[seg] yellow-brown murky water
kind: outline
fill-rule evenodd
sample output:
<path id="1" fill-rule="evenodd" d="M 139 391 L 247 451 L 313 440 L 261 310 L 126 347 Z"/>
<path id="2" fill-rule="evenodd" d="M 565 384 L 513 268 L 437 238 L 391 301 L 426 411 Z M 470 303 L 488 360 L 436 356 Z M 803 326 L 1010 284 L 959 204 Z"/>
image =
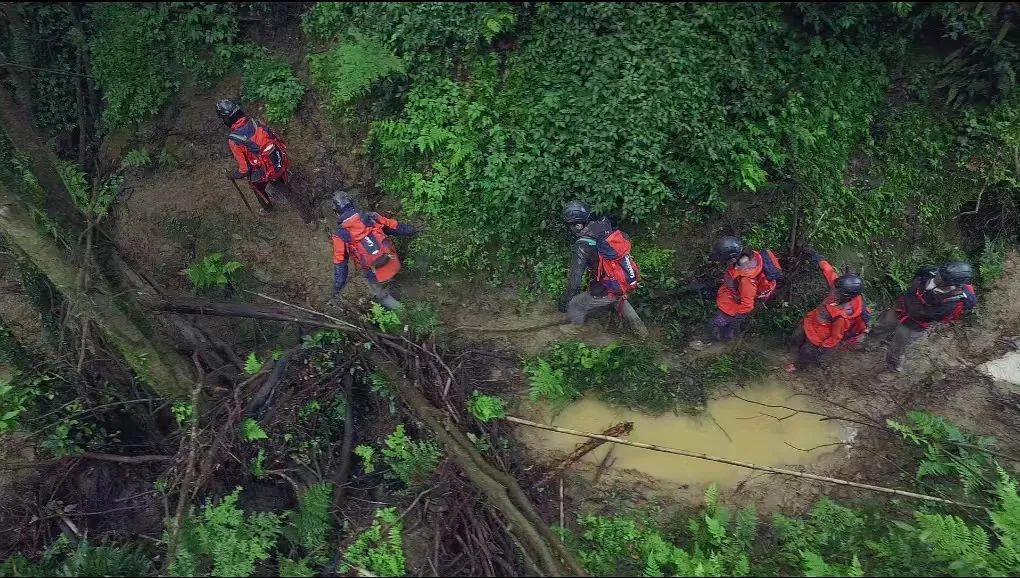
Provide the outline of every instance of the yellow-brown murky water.
<path id="1" fill-rule="evenodd" d="M 635 423 L 628 440 L 660 445 L 764 465 L 780 467 L 812 463 L 834 452 L 846 452 L 845 445 L 830 446 L 807 452 L 798 450 L 847 441 L 854 431 L 834 421 L 821 421 L 818 416 L 799 414 L 780 420 L 762 414 L 783 418 L 795 412 L 780 408 L 767 408 L 732 397 L 725 397 L 709 401 L 706 410 L 697 416 L 667 414 L 654 416 L 610 406 L 592 397 L 587 397 L 569 406 L 558 416 L 551 419 L 547 408 L 531 408 L 533 419 L 562 427 L 598 433 L 620 422 L 629 421 Z M 615 458 L 610 471 L 632 469 L 661 480 L 687 485 L 706 485 L 713 482 L 724 488 L 734 486 L 754 472 L 747 469 L 611 443 L 607 443 L 584 457 L 586 462 L 599 464 L 613 445 L 611 460 Z M 586 438 L 520 426 L 517 433 L 528 446 L 558 454 L 570 451 Z M 741 397 L 766 404 L 783 405 L 800 409 L 811 409 L 785 385 L 772 383 L 748 387 L 737 392 Z"/>

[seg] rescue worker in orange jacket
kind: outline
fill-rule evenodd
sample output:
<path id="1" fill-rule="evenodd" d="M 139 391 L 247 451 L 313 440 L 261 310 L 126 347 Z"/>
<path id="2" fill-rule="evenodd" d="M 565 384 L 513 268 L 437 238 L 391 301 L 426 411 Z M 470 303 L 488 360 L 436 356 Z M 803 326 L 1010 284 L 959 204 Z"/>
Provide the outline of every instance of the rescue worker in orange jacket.
<path id="1" fill-rule="evenodd" d="M 286 143 L 267 125 L 247 115 L 237 103 L 229 99 L 222 99 L 216 105 L 216 113 L 230 129 L 228 136 L 228 147 L 232 154 L 237 166 L 228 176 L 232 180 L 247 179 L 264 212 L 272 211 L 275 204 L 266 187 L 271 183 L 297 208 L 302 219 L 307 224 L 315 222 L 313 212 L 295 192 L 290 185 L 289 161 L 286 149 Z"/>
<path id="2" fill-rule="evenodd" d="M 907 291 L 899 300 L 895 308 L 884 313 L 879 320 L 878 332 L 892 334 L 884 339 L 882 345 L 887 349 L 886 360 L 890 373 L 886 376 L 903 371 L 907 349 L 926 335 L 932 324 L 953 322 L 974 307 L 977 301 L 976 293 L 971 283 L 974 277 L 972 266 L 965 262 L 953 262 L 937 267 L 924 267 L 918 270 Z"/>
<path id="3" fill-rule="evenodd" d="M 766 301 L 772 297 L 776 288 L 779 271 L 779 265 L 770 251 L 757 251 L 744 246 L 741 240 L 732 236 L 724 236 L 714 243 L 710 256 L 712 260 L 726 262 L 728 267 L 716 297 L 717 311 L 712 320 L 712 340 L 726 342 L 731 341 L 739 331 L 744 321 L 758 303 Z"/>
<path id="4" fill-rule="evenodd" d="M 825 258 L 812 249 L 807 248 L 804 253 L 818 265 L 830 289 L 824 300 L 804 317 L 802 325 L 794 333 L 793 342 L 798 351 L 797 361 L 785 367 L 790 372 L 820 364 L 825 356 L 843 343 L 856 344 L 868 330 L 871 313 L 863 299 L 863 280 L 845 268 L 842 275 L 838 275 L 836 271 Z"/>
<path id="5" fill-rule="evenodd" d="M 389 310 L 399 309 L 403 306 L 390 293 L 388 285 L 400 269 L 401 263 L 389 235 L 414 236 L 418 232 L 412 225 L 402 223 L 374 212 L 363 212 L 356 209 L 348 194 L 341 189 L 333 195 L 333 209 L 337 216 L 338 227 L 331 237 L 333 248 L 334 276 L 333 297 L 337 296 L 347 283 L 349 257 L 353 257 L 362 270 L 373 294 L 379 303 Z"/>

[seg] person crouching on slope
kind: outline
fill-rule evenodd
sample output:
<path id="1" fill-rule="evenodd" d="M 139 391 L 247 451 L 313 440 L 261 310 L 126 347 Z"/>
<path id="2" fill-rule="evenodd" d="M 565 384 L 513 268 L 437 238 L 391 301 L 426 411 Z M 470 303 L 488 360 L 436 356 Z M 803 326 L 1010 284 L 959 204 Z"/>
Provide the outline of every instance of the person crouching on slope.
<path id="1" fill-rule="evenodd" d="M 587 314 L 594 309 L 615 305 L 621 316 L 640 337 L 647 337 L 649 331 L 627 299 L 627 295 L 638 286 L 640 275 L 638 267 L 630 253 L 631 245 L 628 236 L 612 224 L 608 217 L 594 217 L 586 203 L 575 199 L 567 203 L 563 211 L 563 220 L 576 237 L 570 260 L 566 292 L 560 297 L 559 310 L 567 313 L 572 325 L 562 326 L 564 333 L 574 333 L 584 324 Z M 591 273 L 591 281 L 587 291 L 581 291 L 585 271 Z"/>
<path id="2" fill-rule="evenodd" d="M 333 209 L 337 216 L 338 227 L 331 236 L 333 248 L 334 276 L 333 297 L 337 296 L 346 285 L 348 274 L 348 257 L 352 256 L 363 271 L 373 295 L 382 306 L 390 310 L 403 308 L 401 304 L 391 294 L 387 286 L 400 269 L 401 265 L 398 255 L 388 235 L 413 236 L 418 233 L 414 227 L 383 216 L 374 212 L 362 212 L 356 209 L 348 194 L 341 189 L 333 195 Z"/>
<path id="3" fill-rule="evenodd" d="M 976 293 L 971 283 L 974 277 L 972 266 L 965 262 L 952 262 L 939 267 L 923 267 L 917 271 L 905 295 L 900 298 L 895 308 L 884 313 L 879 320 L 878 330 L 885 335 L 891 331 L 892 335 L 882 341 L 887 350 L 886 361 L 889 371 L 880 376 L 884 380 L 889 379 L 895 374 L 903 371 L 905 358 L 908 348 L 926 335 L 933 323 L 952 323 L 974 307 L 977 301 Z"/>
<path id="4" fill-rule="evenodd" d="M 824 300 L 804 317 L 802 325 L 794 332 L 793 343 L 798 350 L 797 360 L 786 367 L 788 373 L 811 366 L 821 364 L 824 358 L 842 343 L 856 344 L 868 330 L 871 314 L 863 299 L 863 280 L 857 275 L 845 270 L 843 275 L 839 275 L 827 260 L 811 248 L 805 248 L 805 254 L 819 267 L 830 289 Z"/>
<path id="5" fill-rule="evenodd" d="M 779 280 L 782 278 L 782 270 L 778 260 L 771 250 L 757 251 L 743 245 L 742 240 L 732 236 L 724 236 L 715 242 L 710 253 L 710 258 L 715 261 L 724 262 L 728 265 L 716 297 L 717 311 L 711 322 L 711 340 L 726 343 L 731 341 L 737 335 L 746 319 L 758 303 L 765 302 L 773 296 Z M 697 341 L 691 344 L 696 349 L 704 347 L 703 342 Z"/>

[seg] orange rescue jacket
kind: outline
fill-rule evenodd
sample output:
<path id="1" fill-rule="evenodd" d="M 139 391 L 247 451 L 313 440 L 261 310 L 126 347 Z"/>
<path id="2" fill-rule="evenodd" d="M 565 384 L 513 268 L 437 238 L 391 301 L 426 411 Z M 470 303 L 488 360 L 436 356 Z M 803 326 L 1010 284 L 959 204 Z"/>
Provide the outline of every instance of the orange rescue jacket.
<path id="1" fill-rule="evenodd" d="M 331 236 L 333 248 L 333 261 L 335 265 L 345 263 L 350 252 L 369 279 L 379 283 L 387 282 L 395 276 L 400 269 L 401 263 L 392 242 L 384 232 L 385 227 L 396 231 L 400 225 L 396 220 L 381 215 L 364 218 L 360 212 L 353 211 L 349 214 L 343 214 L 339 229 Z M 378 257 L 371 253 L 373 247 L 377 247 Z"/>
<path id="2" fill-rule="evenodd" d="M 716 303 L 719 310 L 730 316 L 746 315 L 753 311 L 756 299 L 765 299 L 770 296 L 777 284 L 766 277 L 763 271 L 763 261 L 760 252 L 754 251 L 751 259 L 744 265 L 735 264 L 729 267 L 724 275 L 722 284 L 717 293 Z"/>
<path id="3" fill-rule="evenodd" d="M 836 347 L 847 337 L 864 333 L 868 327 L 863 315 L 866 309 L 862 296 L 857 295 L 845 303 L 838 303 L 830 292 L 819 306 L 807 314 L 803 321 L 803 327 L 807 340 L 816 346 L 828 349 Z M 827 261 L 823 260 L 818 263 L 829 287 L 832 288 L 839 275 Z"/>

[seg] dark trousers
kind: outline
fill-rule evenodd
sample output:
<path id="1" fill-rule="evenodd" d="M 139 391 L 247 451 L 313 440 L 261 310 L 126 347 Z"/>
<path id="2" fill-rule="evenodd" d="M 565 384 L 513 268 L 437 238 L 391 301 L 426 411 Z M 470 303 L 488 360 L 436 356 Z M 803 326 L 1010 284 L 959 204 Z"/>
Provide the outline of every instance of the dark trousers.
<path id="1" fill-rule="evenodd" d="M 274 207 L 274 202 L 266 189 L 269 184 L 272 183 L 274 191 L 283 195 L 297 210 L 302 220 L 306 224 L 312 222 L 315 218 L 312 210 L 305 201 L 290 185 L 290 173 L 288 169 L 277 180 L 257 182 L 252 181 L 248 182 L 263 208 L 270 212 Z"/>
<path id="2" fill-rule="evenodd" d="M 711 335 L 713 340 L 725 343 L 732 341 L 740 331 L 747 317 L 746 315 L 742 315 L 732 316 L 724 313 L 718 309 L 711 321 Z"/>
<path id="3" fill-rule="evenodd" d="M 832 350 L 815 345 L 808 340 L 804 331 L 803 325 L 799 325 L 795 331 L 791 339 L 791 344 L 797 351 L 797 359 L 795 363 L 798 369 L 803 369 L 815 366 L 820 366 Z"/>
<path id="4" fill-rule="evenodd" d="M 886 348 L 886 363 L 890 370 L 897 372 L 902 372 L 904 368 L 905 357 L 909 349 L 927 335 L 927 331 L 912 328 L 899 322 L 896 310 L 888 310 L 879 319 L 875 331 L 880 336 L 884 336 L 882 343 Z"/>

